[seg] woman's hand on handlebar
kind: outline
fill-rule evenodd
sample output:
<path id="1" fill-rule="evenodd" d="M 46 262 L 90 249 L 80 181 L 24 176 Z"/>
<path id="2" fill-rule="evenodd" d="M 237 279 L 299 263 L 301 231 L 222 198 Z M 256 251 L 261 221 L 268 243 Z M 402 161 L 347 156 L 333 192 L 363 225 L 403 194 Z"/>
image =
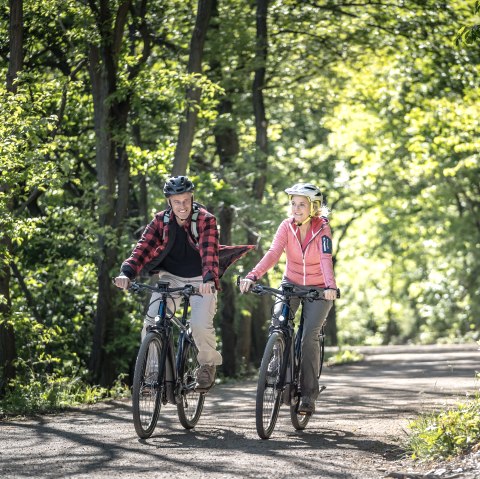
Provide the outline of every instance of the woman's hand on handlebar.
<path id="1" fill-rule="evenodd" d="M 333 301 L 334 300 L 337 298 L 337 290 L 335 289 L 325 289 L 324 292 L 324 299 L 327 300 Z"/>
<path id="2" fill-rule="evenodd" d="M 131 283 L 130 279 L 126 276 L 122 274 L 116 277 L 115 277 L 113 281 L 114 285 L 121 289 L 127 289 L 129 288 Z"/>
<path id="3" fill-rule="evenodd" d="M 247 278 L 243 278 L 245 279 L 240 279 L 239 286 L 240 290 L 242 294 L 248 292 L 248 291 L 252 286 L 254 283 L 255 282 Z"/>

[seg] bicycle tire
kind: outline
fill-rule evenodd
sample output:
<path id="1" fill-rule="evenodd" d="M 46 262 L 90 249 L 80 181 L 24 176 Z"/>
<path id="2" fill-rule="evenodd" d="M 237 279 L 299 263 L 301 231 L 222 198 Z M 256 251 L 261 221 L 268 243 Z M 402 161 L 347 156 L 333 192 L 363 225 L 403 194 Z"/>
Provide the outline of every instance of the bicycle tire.
<path id="1" fill-rule="evenodd" d="M 132 397 L 132 407 L 134 427 L 138 436 L 144 439 L 151 436 L 156 426 L 161 407 L 161 402 L 163 378 L 158 378 L 160 369 L 166 369 L 160 367 L 160 362 L 163 345 L 162 339 L 158 334 L 150 332 L 146 335 L 141 344 L 137 357 L 134 373 Z"/>
<path id="2" fill-rule="evenodd" d="M 268 339 L 264 352 L 259 372 L 256 396 L 256 427 L 258 436 L 263 439 L 268 439 L 271 435 L 275 427 L 281 403 L 281 391 L 277 389 L 277 385 L 280 380 L 280 373 L 282 368 L 283 356 L 285 348 L 285 344 L 283 336 L 277 332 L 273 332 Z M 271 370 L 269 371 L 269 364 Z"/>
<path id="3" fill-rule="evenodd" d="M 291 405 L 290 410 L 291 421 L 293 426 L 296 430 L 304 430 L 306 427 L 313 413 L 303 414 L 299 414 L 297 413 L 300 402 L 300 397 L 298 394 L 294 405 Z M 320 345 L 319 366 L 318 379 L 320 379 L 321 374 L 323 366 L 325 351 L 324 352 L 325 345 L 325 341 L 324 330 L 322 326 L 320 338 Z"/>
<path id="4" fill-rule="evenodd" d="M 199 365 L 197 358 L 197 348 L 187 340 L 183 344 L 183 348 L 182 361 L 179 369 L 179 373 L 182 389 L 180 393 L 180 401 L 177 405 L 177 411 L 180 422 L 185 429 L 193 429 L 198 422 L 202 413 L 205 399 L 205 393 L 201 393 L 195 390 L 196 379 L 195 378 L 195 372 Z"/>
<path id="5" fill-rule="evenodd" d="M 302 414 L 298 414 L 298 408 L 300 401 L 300 396 L 297 396 L 295 404 L 290 406 L 290 414 L 291 420 L 293 427 L 297 430 L 304 430 L 306 427 L 313 413 Z"/>

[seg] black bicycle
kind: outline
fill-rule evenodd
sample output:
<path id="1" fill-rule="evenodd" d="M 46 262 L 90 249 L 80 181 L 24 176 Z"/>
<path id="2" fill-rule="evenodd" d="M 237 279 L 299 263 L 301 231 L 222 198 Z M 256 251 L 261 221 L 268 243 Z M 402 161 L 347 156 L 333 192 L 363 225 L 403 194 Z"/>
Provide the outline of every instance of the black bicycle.
<path id="1" fill-rule="evenodd" d="M 197 349 L 189 325 L 189 297 L 200 293 L 191 285 L 171 289 L 168 282 L 158 281 L 155 286 L 133 282 L 129 289 L 134 292 L 146 290 L 159 293 L 158 310 L 154 325 L 148 326 L 146 334 L 140 346 L 136 361 L 133 383 L 132 401 L 133 405 L 133 419 L 136 432 L 140 438 L 149 438 L 156 427 L 162 404 L 170 403 L 176 405 L 179 419 L 184 428 L 191 429 L 196 425 L 202 413 L 206 393 L 195 390 L 196 383 L 195 371 L 199 366 L 197 359 Z M 178 318 L 175 310 L 171 312 L 167 311 L 167 302 L 168 298 L 182 298 L 182 317 Z M 173 325 L 179 329 L 176 351 Z"/>
<path id="2" fill-rule="evenodd" d="M 290 407 L 290 416 L 293 427 L 297 430 L 304 430 L 311 418 L 311 413 L 303 414 L 298 412 L 301 395 L 300 387 L 301 345 L 303 330 L 303 307 L 304 301 L 324 300 L 323 292 L 315 289 L 307 290 L 298 288 L 291 284 L 285 283 L 280 290 L 261 285 L 253 285 L 249 291 L 258 295 L 272 294 L 282 305 L 280 315 L 276 324 L 270 327 L 270 332 L 261 363 L 257 385 L 256 402 L 256 427 L 259 438 L 268 439 L 271 435 L 275 427 L 281 405 L 284 404 Z M 295 315 L 291 309 L 290 302 L 293 297 L 301 298 L 301 317 L 297 331 L 294 323 Z M 318 380 L 321 374 L 324 358 L 324 325 L 322 325 L 320 336 L 320 362 Z M 326 386 L 320 386 L 320 392 L 324 390 Z"/>

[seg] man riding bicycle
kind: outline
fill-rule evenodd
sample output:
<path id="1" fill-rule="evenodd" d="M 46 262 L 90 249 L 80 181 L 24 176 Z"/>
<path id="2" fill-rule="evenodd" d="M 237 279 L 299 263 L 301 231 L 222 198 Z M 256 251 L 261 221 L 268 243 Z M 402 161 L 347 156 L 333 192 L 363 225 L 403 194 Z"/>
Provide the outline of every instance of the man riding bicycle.
<path id="1" fill-rule="evenodd" d="M 220 276 L 226 268 L 254 246 L 222 247 L 229 250 L 227 264 L 219 266 L 219 253 L 220 249 L 216 218 L 201 205 L 194 201 L 194 183 L 185 176 L 174 176 L 166 181 L 163 190 L 169 206 L 166 210 L 158 212 L 148 226 L 132 252 L 131 256 L 122 263 L 121 274 L 113 280 L 118 288 L 126 289 L 142 270 L 152 274 L 158 274 L 159 279 L 169 282 L 172 287 L 179 287 L 190 284 L 198 288 L 200 295 L 190 297 L 191 315 L 190 325 L 198 351 L 198 361 L 200 366 L 196 374 L 197 390 L 208 391 L 214 383 L 217 366 L 222 365 L 222 356 L 216 349 L 216 337 L 213 321 L 217 305 L 217 292 Z M 150 303 L 150 307 L 144 322 L 143 335 L 148 324 L 153 324 L 158 306 L 154 292 Z"/>

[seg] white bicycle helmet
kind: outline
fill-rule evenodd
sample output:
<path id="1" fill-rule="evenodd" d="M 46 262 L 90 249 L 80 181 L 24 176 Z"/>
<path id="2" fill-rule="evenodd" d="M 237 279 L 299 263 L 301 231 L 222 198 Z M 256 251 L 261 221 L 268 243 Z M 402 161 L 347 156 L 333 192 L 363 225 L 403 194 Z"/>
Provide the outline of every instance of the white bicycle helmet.
<path id="1" fill-rule="evenodd" d="M 308 198 L 310 202 L 318 201 L 321 204 L 323 201 L 323 196 L 319 188 L 309 183 L 298 183 L 287 189 L 284 191 L 290 196 L 297 195 L 304 196 Z"/>
<path id="2" fill-rule="evenodd" d="M 297 226 L 301 226 L 313 218 L 322 205 L 323 201 L 323 196 L 319 188 L 309 183 L 298 183 L 287 189 L 284 191 L 289 195 L 290 201 L 294 195 L 303 196 L 307 197 L 310 203 L 310 213 L 308 217 L 301 223 L 297 223 Z"/>

